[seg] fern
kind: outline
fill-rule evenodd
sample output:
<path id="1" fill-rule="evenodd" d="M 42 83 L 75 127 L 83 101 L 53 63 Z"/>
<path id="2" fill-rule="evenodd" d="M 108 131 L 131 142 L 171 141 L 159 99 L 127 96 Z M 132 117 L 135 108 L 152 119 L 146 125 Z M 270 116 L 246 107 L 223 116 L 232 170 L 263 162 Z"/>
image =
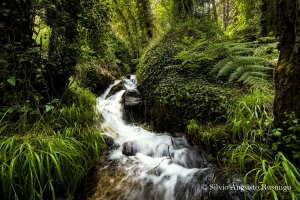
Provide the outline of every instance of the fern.
<path id="1" fill-rule="evenodd" d="M 239 81 L 242 81 L 246 79 L 242 78 L 243 75 L 248 72 L 248 75 L 256 76 L 261 77 L 267 77 L 269 76 L 265 73 L 269 70 L 273 70 L 274 69 L 270 67 L 266 67 L 262 65 L 245 65 L 247 66 L 242 66 L 237 68 L 229 77 L 229 82 L 231 82 L 237 79 L 239 79 Z"/>
<path id="2" fill-rule="evenodd" d="M 229 58 L 226 58 L 220 61 L 215 65 L 214 66 L 210 72 L 210 75 L 216 74 L 222 69 L 224 65 L 232 61 L 234 59 L 231 57 L 227 57 Z"/>
<path id="3" fill-rule="evenodd" d="M 242 75 L 238 80 L 238 82 L 243 82 L 249 77 L 253 76 L 262 78 L 266 78 L 270 76 L 264 72 L 258 72 L 252 71 L 254 72 L 247 72 Z"/>
<path id="4" fill-rule="evenodd" d="M 213 68 L 210 73 L 213 74 L 217 74 L 217 77 L 229 77 L 228 83 L 236 80 L 246 85 L 253 85 L 258 86 L 263 85 L 268 83 L 267 79 L 271 76 L 269 75 L 273 68 L 269 67 L 270 61 L 267 59 L 251 56 L 237 56 L 224 59 L 217 63 Z"/>
<path id="5" fill-rule="evenodd" d="M 253 43 L 233 43 L 228 45 L 229 52 L 233 55 L 246 56 L 253 55 L 255 50 L 255 48 L 253 48 Z"/>
<path id="6" fill-rule="evenodd" d="M 248 76 L 250 77 L 247 77 L 243 83 L 246 85 L 257 86 L 264 86 L 268 84 L 269 83 L 265 78 L 253 76 Z"/>

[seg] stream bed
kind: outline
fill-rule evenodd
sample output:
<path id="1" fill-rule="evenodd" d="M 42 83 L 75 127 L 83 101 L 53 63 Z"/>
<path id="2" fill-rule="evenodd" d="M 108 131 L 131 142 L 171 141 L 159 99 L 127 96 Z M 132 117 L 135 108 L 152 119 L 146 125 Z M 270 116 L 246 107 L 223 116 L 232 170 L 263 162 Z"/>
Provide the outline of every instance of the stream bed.
<path id="1" fill-rule="evenodd" d="M 121 199 L 128 200 L 141 200 L 145 199 L 172 200 L 211 199 L 251 199 L 251 190 L 244 192 L 243 176 L 232 174 L 224 174 L 213 164 L 209 162 L 209 155 L 198 146 L 191 146 L 186 139 L 184 135 L 178 136 L 173 136 L 168 133 L 155 133 L 144 129 L 139 125 L 128 123 L 124 118 L 124 97 L 127 91 L 136 91 L 136 81 L 127 79 L 122 81 L 124 88 L 112 94 L 110 94 L 113 87 L 121 82 L 117 81 L 106 90 L 103 95 L 98 98 L 97 108 L 103 117 L 103 121 L 101 125 L 102 132 L 109 141 L 109 150 L 104 153 L 102 157 L 102 164 L 96 167 L 86 180 L 81 191 L 84 195 L 75 196 L 75 199 L 100 200 L 117 200 Z"/>

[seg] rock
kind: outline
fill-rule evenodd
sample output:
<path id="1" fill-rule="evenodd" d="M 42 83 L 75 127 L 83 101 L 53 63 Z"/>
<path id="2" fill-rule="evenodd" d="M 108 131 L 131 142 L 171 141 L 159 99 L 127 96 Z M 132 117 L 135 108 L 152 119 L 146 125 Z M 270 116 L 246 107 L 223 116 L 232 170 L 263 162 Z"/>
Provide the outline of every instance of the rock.
<path id="1" fill-rule="evenodd" d="M 220 173 L 218 177 L 217 175 L 213 184 L 210 184 L 210 188 L 211 190 L 210 194 L 212 199 L 220 199 L 229 200 L 233 199 L 240 200 L 246 199 L 248 200 L 253 199 L 253 196 L 255 192 L 254 188 L 255 190 L 254 184 L 247 182 L 246 187 L 247 192 L 246 193 L 246 197 L 245 194 L 243 176 L 238 174 L 228 173 Z"/>
<path id="2" fill-rule="evenodd" d="M 127 156 L 133 156 L 137 153 L 137 149 L 135 147 L 135 143 L 132 141 L 128 142 L 126 142 L 123 144 L 122 153 Z"/>
<path id="3" fill-rule="evenodd" d="M 133 122 L 138 122 L 140 123 L 144 121 L 144 103 L 138 90 L 134 89 L 135 90 L 128 90 L 125 92 L 123 101 L 124 105 L 125 115 L 125 120 L 126 120 L 132 123 Z"/>
<path id="4" fill-rule="evenodd" d="M 103 135 L 103 137 L 105 141 L 105 145 L 107 146 L 104 148 L 110 150 L 117 149 L 118 147 L 117 143 L 116 145 L 113 138 L 109 136 L 105 135 Z"/>
<path id="5" fill-rule="evenodd" d="M 182 178 L 180 178 L 177 182 L 175 186 L 175 193 L 174 195 L 176 200 L 182 200 L 197 199 L 201 200 L 210 199 L 214 199 L 210 197 L 209 185 L 213 180 L 215 172 L 215 169 L 211 168 L 204 168 L 195 173 L 190 179 Z"/>
<path id="6" fill-rule="evenodd" d="M 124 81 L 125 80 L 119 82 L 119 83 L 112 87 L 108 95 L 106 96 L 109 97 L 113 95 L 119 91 L 124 90 L 126 90 L 126 87 L 124 85 Z"/>

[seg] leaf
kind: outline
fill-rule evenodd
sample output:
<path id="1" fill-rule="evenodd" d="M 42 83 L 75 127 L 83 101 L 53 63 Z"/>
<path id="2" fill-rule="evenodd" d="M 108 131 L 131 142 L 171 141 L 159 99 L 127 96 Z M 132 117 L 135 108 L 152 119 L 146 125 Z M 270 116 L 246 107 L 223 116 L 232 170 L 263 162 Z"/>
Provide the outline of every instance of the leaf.
<path id="1" fill-rule="evenodd" d="M 280 133 L 281 129 L 276 129 L 272 131 L 272 134 L 277 137 L 280 137 L 281 135 L 281 131 Z"/>
<path id="2" fill-rule="evenodd" d="M 45 108 L 46 108 L 46 112 L 50 112 L 49 111 L 54 109 L 54 106 L 50 105 L 46 105 Z"/>
<path id="3" fill-rule="evenodd" d="M 16 81 L 15 76 L 10 77 L 8 80 L 7 78 L 7 82 L 11 84 L 12 86 L 16 86 Z"/>

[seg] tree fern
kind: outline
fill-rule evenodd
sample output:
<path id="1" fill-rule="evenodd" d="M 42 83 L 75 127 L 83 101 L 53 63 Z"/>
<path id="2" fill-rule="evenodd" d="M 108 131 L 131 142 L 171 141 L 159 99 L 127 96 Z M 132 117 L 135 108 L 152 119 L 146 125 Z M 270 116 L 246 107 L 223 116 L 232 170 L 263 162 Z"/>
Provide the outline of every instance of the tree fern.
<path id="1" fill-rule="evenodd" d="M 210 73 L 213 74 L 217 74 L 217 77 L 229 77 L 229 82 L 237 80 L 237 81 L 247 85 L 255 85 L 257 86 L 266 84 L 270 73 L 274 69 L 270 67 L 270 61 L 267 59 L 251 56 L 236 56 L 230 58 L 224 59 L 217 63 L 213 68 Z"/>

